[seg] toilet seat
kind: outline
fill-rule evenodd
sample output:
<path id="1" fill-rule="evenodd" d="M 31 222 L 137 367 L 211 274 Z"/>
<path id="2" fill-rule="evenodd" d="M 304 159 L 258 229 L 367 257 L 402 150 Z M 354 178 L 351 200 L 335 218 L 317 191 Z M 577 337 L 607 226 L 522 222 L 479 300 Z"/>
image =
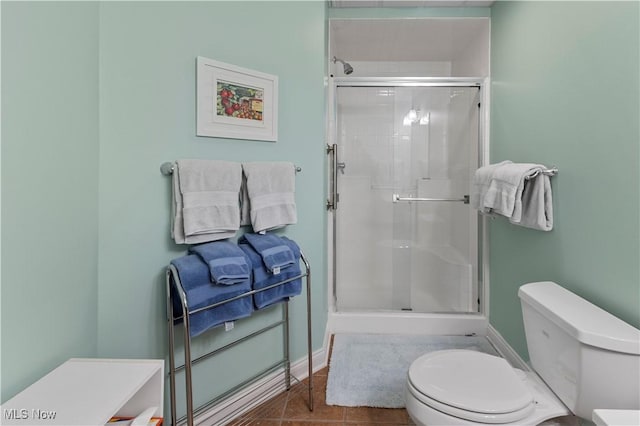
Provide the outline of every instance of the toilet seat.
<path id="1" fill-rule="evenodd" d="M 446 350 L 428 353 L 413 361 L 408 374 L 408 389 L 414 397 L 422 403 L 446 414 L 474 422 L 491 423 L 497 424 L 515 422 L 531 414 L 535 408 L 533 396 L 512 367 L 502 358 L 480 352 L 469 350 Z"/>

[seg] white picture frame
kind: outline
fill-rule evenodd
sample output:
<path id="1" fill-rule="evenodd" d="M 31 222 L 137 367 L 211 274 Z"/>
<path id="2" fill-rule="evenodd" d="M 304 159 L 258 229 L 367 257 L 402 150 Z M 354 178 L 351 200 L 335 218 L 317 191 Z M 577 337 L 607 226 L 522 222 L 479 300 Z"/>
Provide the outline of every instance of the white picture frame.
<path id="1" fill-rule="evenodd" d="M 278 78 L 279 77 L 198 56 L 197 61 L 197 91 L 196 132 L 198 136 L 269 141 L 277 142 L 278 130 Z"/>

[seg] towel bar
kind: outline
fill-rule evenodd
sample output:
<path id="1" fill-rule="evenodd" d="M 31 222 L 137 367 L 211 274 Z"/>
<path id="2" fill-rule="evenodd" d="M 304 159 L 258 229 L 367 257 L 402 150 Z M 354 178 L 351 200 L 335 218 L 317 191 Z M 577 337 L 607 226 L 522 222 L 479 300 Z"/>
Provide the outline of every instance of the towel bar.
<path id="1" fill-rule="evenodd" d="M 559 169 L 555 166 L 550 167 L 552 168 L 548 168 L 541 170 L 536 171 L 535 173 L 531 175 L 526 177 L 527 180 L 531 179 L 537 176 L 541 173 L 548 176 L 553 176 L 557 174 Z"/>
<path id="2" fill-rule="evenodd" d="M 161 173 L 166 176 L 172 175 L 172 174 L 174 170 L 174 163 L 172 162 L 166 162 L 162 164 L 161 163 L 160 169 Z M 297 173 L 302 171 L 302 168 L 294 165 L 295 169 L 296 174 Z"/>

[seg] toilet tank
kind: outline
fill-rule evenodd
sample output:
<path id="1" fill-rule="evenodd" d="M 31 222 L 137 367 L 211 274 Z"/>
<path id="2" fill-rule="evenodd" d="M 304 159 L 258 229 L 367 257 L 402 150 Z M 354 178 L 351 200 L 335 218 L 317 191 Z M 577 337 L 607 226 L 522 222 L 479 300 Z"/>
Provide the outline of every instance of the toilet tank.
<path id="1" fill-rule="evenodd" d="M 587 419 L 591 419 L 593 409 L 640 409 L 640 331 L 628 324 L 553 282 L 536 282 L 521 286 L 518 293 L 521 300 L 526 338 L 531 366 L 553 391 L 575 415 Z"/>

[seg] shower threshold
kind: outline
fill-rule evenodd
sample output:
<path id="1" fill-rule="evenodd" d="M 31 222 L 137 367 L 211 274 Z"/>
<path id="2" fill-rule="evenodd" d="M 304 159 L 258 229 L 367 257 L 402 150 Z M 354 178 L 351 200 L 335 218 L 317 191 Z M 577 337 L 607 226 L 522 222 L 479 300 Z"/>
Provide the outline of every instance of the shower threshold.
<path id="1" fill-rule="evenodd" d="M 419 334 L 442 335 L 463 335 L 474 334 L 483 336 L 487 334 L 488 320 L 483 314 L 444 313 L 440 314 L 424 313 L 416 313 L 408 311 L 397 311 L 395 312 L 329 312 L 328 327 L 331 333 L 369 333 L 392 334 Z"/>

